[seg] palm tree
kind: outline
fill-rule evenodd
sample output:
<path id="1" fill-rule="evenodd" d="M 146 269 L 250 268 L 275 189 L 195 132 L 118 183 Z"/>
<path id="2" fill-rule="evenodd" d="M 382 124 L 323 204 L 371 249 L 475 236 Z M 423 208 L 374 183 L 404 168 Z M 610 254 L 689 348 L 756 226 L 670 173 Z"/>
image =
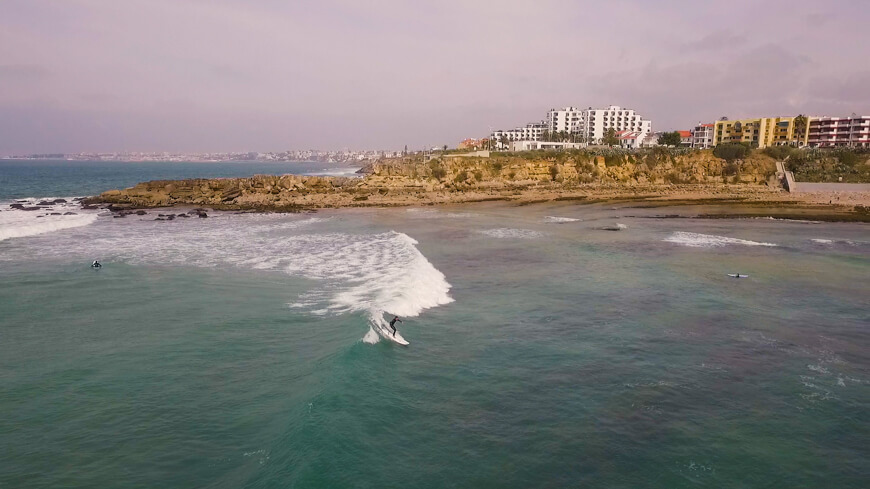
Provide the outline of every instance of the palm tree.
<path id="1" fill-rule="evenodd" d="M 801 114 L 794 118 L 793 122 L 794 126 L 794 133 L 793 137 L 797 146 L 800 146 L 802 141 L 804 141 L 804 136 L 806 135 L 806 131 L 808 122 L 808 118 Z"/>

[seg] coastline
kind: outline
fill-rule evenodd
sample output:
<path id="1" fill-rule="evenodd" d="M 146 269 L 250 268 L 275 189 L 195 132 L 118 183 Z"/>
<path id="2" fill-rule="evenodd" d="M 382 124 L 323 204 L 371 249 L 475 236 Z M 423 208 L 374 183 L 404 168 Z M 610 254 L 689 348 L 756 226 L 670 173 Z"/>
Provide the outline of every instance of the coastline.
<path id="1" fill-rule="evenodd" d="M 832 222 L 870 222 L 870 196 L 854 196 L 838 201 L 836 195 L 807 194 L 797 195 L 755 186 L 670 185 L 636 188 L 592 186 L 587 188 L 565 189 L 534 188 L 519 190 L 451 192 L 422 192 L 395 194 L 375 192 L 363 200 L 352 194 L 334 193 L 315 198 L 311 196 L 294 201 L 271 204 L 266 202 L 206 202 L 182 199 L 171 202 L 151 202 L 125 198 L 121 193 L 116 198 L 101 196 L 84 199 L 84 205 L 99 205 L 117 213 L 123 214 L 142 209 L 164 210 L 175 209 L 187 212 L 198 207 L 220 211 L 256 212 L 303 212 L 321 209 L 432 206 L 447 206 L 453 204 L 470 204 L 499 201 L 519 206 L 569 201 L 580 205 L 603 204 L 627 204 L 625 208 L 650 208 L 673 209 L 699 206 L 712 207 L 704 212 L 690 216 L 680 211 L 680 217 L 727 218 L 769 218 L 796 220 L 808 219 Z"/>
<path id="2" fill-rule="evenodd" d="M 382 160 L 368 167 L 362 177 L 278 175 L 257 175 L 246 178 L 223 178 L 149 181 L 124 189 L 110 190 L 84 200 L 86 205 L 100 205 L 116 211 L 185 206 L 237 211 L 292 212 L 331 208 L 420 206 L 500 201 L 521 205 L 558 201 L 573 201 L 579 204 L 631 202 L 639 206 L 662 207 L 701 205 L 723 205 L 740 209 L 739 214 L 805 219 L 809 214 L 828 221 L 870 222 L 870 192 L 848 192 L 788 193 L 774 176 L 775 162 L 765 155 L 756 155 L 741 164 L 739 172 L 733 175 L 726 173 L 725 162 L 706 151 L 649 162 L 584 155 L 563 155 L 530 159 L 513 156 L 486 158 L 445 157 L 424 161 L 418 158 L 401 158 Z"/>

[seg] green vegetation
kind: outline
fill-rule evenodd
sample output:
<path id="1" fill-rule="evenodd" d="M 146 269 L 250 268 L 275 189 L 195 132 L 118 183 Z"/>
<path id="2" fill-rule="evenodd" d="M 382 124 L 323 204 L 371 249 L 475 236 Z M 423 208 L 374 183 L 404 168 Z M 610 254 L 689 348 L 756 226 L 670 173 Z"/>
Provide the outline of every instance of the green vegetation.
<path id="1" fill-rule="evenodd" d="M 796 157 L 801 158 L 801 156 L 805 151 L 799 149 L 791 146 L 770 146 L 763 149 L 762 152 L 775 159 L 781 161 L 788 159 L 786 158 Z"/>
<path id="2" fill-rule="evenodd" d="M 440 180 L 446 177 L 447 172 L 441 165 L 439 160 L 433 160 L 429 162 L 429 167 L 433 178 Z"/>
<path id="3" fill-rule="evenodd" d="M 678 147 L 681 145 L 682 138 L 677 130 L 672 132 L 666 132 L 661 134 L 657 140 L 659 145 Z"/>
<path id="4" fill-rule="evenodd" d="M 724 143 L 716 146 L 713 150 L 714 156 L 724 159 L 728 162 L 732 162 L 736 160 L 746 158 L 751 152 L 750 146 L 740 143 Z"/>
<path id="5" fill-rule="evenodd" d="M 619 146 L 619 140 L 616 134 L 616 130 L 613 128 L 608 128 L 605 132 L 602 141 L 602 145 L 613 146 Z"/>
<path id="6" fill-rule="evenodd" d="M 796 180 L 808 182 L 835 182 L 858 183 L 870 183 L 870 152 L 863 150 L 842 149 L 830 150 L 798 150 L 794 149 L 785 164 L 788 170 L 793 172 Z"/>
<path id="7" fill-rule="evenodd" d="M 467 171 L 463 170 L 457 174 L 453 180 L 457 183 L 465 183 L 469 176 Z"/>

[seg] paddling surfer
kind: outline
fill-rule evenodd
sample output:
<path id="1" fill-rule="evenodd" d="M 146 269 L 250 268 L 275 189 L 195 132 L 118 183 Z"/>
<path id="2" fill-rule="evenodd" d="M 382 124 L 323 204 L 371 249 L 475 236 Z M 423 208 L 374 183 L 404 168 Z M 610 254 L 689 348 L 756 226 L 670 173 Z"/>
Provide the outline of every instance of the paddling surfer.
<path id="1" fill-rule="evenodd" d="M 397 331 L 395 325 L 396 322 L 402 323 L 402 321 L 398 316 L 394 316 L 394 317 L 389 323 L 389 324 L 393 331 L 393 335 L 394 337 Z"/>
<path id="2" fill-rule="evenodd" d="M 101 268 L 102 266 L 99 262 L 98 260 L 94 260 L 94 261 L 91 266 L 93 268 Z"/>

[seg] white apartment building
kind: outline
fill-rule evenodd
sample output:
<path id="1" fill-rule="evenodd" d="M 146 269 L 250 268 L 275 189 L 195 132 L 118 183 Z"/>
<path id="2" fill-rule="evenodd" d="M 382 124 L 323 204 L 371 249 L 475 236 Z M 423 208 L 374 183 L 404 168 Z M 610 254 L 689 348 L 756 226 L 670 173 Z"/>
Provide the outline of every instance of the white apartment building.
<path id="1" fill-rule="evenodd" d="M 567 107 L 560 109 L 552 109 L 548 112 L 546 120 L 547 130 L 553 132 L 582 133 L 585 127 L 585 111 L 574 107 Z"/>
<path id="2" fill-rule="evenodd" d="M 521 127 L 510 130 L 498 130 L 493 132 L 490 136 L 491 140 L 495 142 L 496 146 L 500 149 L 507 149 L 512 141 L 538 141 L 541 139 L 543 132 L 547 130 L 547 125 L 543 122 L 538 123 L 528 123 L 525 127 Z M 505 137 L 509 143 L 505 144 L 502 142 Z"/>
<path id="3" fill-rule="evenodd" d="M 605 132 L 612 128 L 617 132 L 626 131 L 639 132 L 633 147 L 640 145 L 639 141 L 644 141 L 647 134 L 651 133 L 651 121 L 643 118 L 632 109 L 627 109 L 616 106 L 610 106 L 605 109 L 580 109 L 571 106 L 560 109 L 550 109 L 545 120 L 539 123 L 531 123 L 523 127 L 510 130 L 500 130 L 492 132 L 491 137 L 501 149 L 508 146 L 500 144 L 502 137 L 506 137 L 509 141 L 539 141 L 544 131 L 555 132 L 565 132 L 582 136 L 582 141 L 591 144 L 600 144 Z"/>
<path id="4" fill-rule="evenodd" d="M 611 128 L 618 132 L 621 131 L 634 131 L 642 133 L 642 136 L 638 139 L 643 140 L 643 136 L 651 131 L 651 121 L 643 118 L 633 110 L 622 108 L 618 106 L 610 106 L 605 109 L 596 109 L 590 108 L 585 111 L 585 135 L 588 141 L 592 144 L 599 144 L 604 136 L 605 131 Z"/>
<path id="5" fill-rule="evenodd" d="M 715 128 L 715 124 L 704 124 L 699 122 L 694 128 L 692 132 L 691 143 L 691 147 L 695 149 L 708 149 L 713 147 L 713 136 Z"/>

